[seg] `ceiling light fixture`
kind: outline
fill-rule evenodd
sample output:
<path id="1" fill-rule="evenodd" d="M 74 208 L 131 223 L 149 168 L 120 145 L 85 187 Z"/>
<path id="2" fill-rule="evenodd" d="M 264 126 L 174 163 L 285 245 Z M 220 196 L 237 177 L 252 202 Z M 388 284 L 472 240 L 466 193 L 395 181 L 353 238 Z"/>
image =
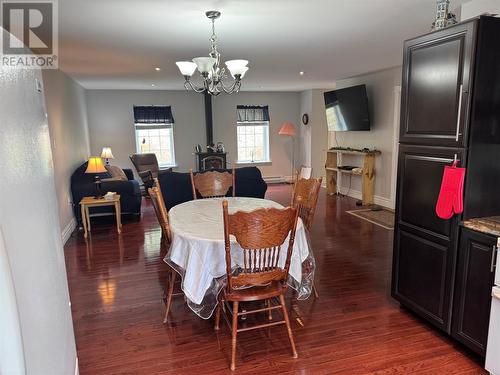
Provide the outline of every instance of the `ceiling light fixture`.
<path id="1" fill-rule="evenodd" d="M 239 59 L 226 61 L 225 64 L 234 80 L 232 84 L 228 87 L 224 85 L 223 81 L 226 77 L 226 69 L 220 66 L 220 54 L 217 50 L 217 37 L 215 33 L 215 20 L 219 18 L 221 14 L 219 11 L 207 11 L 206 16 L 212 21 L 212 34 L 210 38 L 211 51 L 208 57 L 197 57 L 192 59 L 192 61 L 181 61 L 175 62 L 185 79 L 184 85 L 187 90 L 191 89 L 199 93 L 206 92 L 211 95 L 216 96 L 223 92 L 231 94 L 239 91 L 241 86 L 241 80 L 250 67 L 247 67 L 248 61 Z M 194 73 L 197 68 L 203 81 L 200 87 L 190 81 L 190 78 Z"/>
<path id="2" fill-rule="evenodd" d="M 299 73 L 302 77 L 304 75 L 304 71 L 300 71 Z"/>
<path id="3" fill-rule="evenodd" d="M 153 68 L 157 71 L 161 71 L 161 69 L 162 68 L 158 67 Z"/>

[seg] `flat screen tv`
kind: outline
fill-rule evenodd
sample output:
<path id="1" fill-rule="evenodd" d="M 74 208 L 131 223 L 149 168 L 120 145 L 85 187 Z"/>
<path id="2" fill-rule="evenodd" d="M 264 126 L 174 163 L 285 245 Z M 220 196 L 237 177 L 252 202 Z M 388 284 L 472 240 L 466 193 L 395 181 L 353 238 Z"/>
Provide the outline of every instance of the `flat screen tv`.
<path id="1" fill-rule="evenodd" d="M 368 102 L 365 84 L 352 87 L 326 92 L 324 94 L 328 130 L 333 131 L 366 131 L 370 130 L 370 121 L 368 107 Z"/>

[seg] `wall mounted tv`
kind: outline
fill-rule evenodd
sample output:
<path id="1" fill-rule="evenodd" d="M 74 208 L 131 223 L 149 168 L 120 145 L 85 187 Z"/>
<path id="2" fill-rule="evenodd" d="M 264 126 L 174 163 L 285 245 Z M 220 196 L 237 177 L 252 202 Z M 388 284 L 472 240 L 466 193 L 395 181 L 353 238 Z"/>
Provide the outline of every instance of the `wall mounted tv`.
<path id="1" fill-rule="evenodd" d="M 328 130 L 333 131 L 366 131 L 370 130 L 370 121 L 368 107 L 368 102 L 365 85 L 360 85 L 326 92 L 324 94 Z"/>

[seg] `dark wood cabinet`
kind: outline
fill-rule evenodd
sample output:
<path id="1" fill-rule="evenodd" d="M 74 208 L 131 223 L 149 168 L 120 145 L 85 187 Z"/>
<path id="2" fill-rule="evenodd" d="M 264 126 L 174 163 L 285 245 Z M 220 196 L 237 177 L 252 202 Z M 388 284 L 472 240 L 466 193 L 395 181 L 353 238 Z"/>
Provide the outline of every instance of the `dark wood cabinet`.
<path id="1" fill-rule="evenodd" d="M 470 80 L 473 61 L 475 22 L 468 22 L 452 28 L 406 41 L 404 51 L 402 105 L 400 142 L 457 147 L 463 146 L 468 123 L 469 95 Z"/>
<path id="2" fill-rule="evenodd" d="M 493 261 L 496 249 L 497 239 L 489 235 L 462 228 L 461 230 L 456 280 L 455 287 L 456 292 L 454 298 L 452 336 L 479 354 L 485 355 L 486 350 L 491 302 L 491 290 L 493 285 L 494 275 L 492 268 Z"/>
<path id="3" fill-rule="evenodd" d="M 490 238 L 464 230 L 459 244 L 459 221 L 475 218 L 500 215 L 500 201 L 498 191 L 500 184 L 500 90 L 500 18 L 482 16 L 439 31 L 408 40 L 404 45 L 400 130 L 392 284 L 392 295 L 404 306 L 479 353 L 484 354 L 491 288 L 489 266 L 493 244 Z M 459 159 L 459 165 L 466 168 L 464 195 L 464 211 L 448 220 L 439 219 L 435 211 L 445 165 L 453 164 L 454 159 Z"/>
<path id="4" fill-rule="evenodd" d="M 438 147 L 401 145 L 399 153 L 398 174 L 397 231 L 396 229 L 393 275 L 393 295 L 436 326 L 450 333 L 450 305 L 457 233 L 457 218 L 446 220 L 439 219 L 435 212 L 435 205 L 439 192 L 444 166 L 451 164 L 455 158 L 463 160 L 463 150 Z"/>
<path id="5" fill-rule="evenodd" d="M 416 230 L 418 235 L 425 236 L 434 241 L 451 241 L 453 220 L 443 220 L 436 215 L 435 208 L 441 184 L 444 167 L 452 164 L 455 158 L 459 160 L 461 164 L 465 162 L 464 150 L 458 149 L 410 145 L 400 145 L 398 160 L 398 209 L 397 214 L 398 222 L 408 230 Z"/>

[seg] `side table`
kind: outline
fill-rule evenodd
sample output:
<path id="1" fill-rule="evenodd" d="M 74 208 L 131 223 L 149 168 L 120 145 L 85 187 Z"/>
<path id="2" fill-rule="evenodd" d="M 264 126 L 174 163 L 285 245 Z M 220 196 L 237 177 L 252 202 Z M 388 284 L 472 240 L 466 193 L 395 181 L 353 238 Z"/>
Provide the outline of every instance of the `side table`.
<path id="1" fill-rule="evenodd" d="M 115 210 L 117 226 L 117 232 L 121 233 L 122 224 L 121 223 L 121 216 L 120 195 L 116 194 L 116 195 L 113 199 L 95 198 L 90 196 L 82 198 L 80 202 L 81 212 L 82 221 L 84 230 L 84 237 L 87 238 L 88 234 L 91 230 L 89 210 L 90 207 L 110 206 L 114 206 Z"/>

